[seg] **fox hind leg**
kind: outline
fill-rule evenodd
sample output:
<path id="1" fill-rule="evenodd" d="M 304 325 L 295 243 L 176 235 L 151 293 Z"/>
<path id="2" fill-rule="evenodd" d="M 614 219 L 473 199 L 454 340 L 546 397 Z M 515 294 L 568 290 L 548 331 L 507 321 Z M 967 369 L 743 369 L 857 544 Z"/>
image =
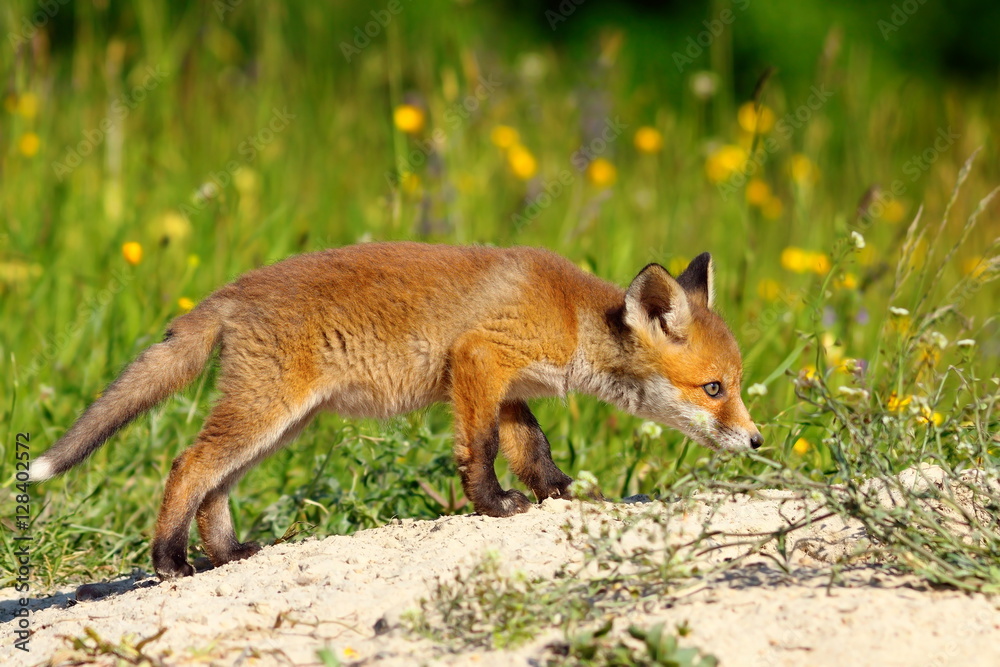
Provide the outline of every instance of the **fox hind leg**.
<path id="1" fill-rule="evenodd" d="M 213 565 L 217 566 L 236 560 L 247 558 L 258 552 L 262 546 L 254 542 L 242 543 L 237 539 L 228 502 L 230 489 L 251 469 L 272 452 L 277 451 L 297 437 L 314 416 L 319 409 L 313 409 L 286 429 L 271 446 L 263 451 L 256 457 L 231 474 L 227 480 L 208 493 L 197 510 L 196 517 L 199 533 L 206 552 Z"/>
<path id="2" fill-rule="evenodd" d="M 539 502 L 547 498 L 571 498 L 568 488 L 573 480 L 558 468 L 552 459 L 550 445 L 540 426 L 526 403 L 522 400 L 504 402 L 500 408 L 499 429 L 499 442 L 501 451 L 507 459 L 511 469 L 524 484 L 532 490 Z"/>
<path id="3" fill-rule="evenodd" d="M 167 481 L 152 547 L 154 570 L 163 578 L 192 575 L 195 569 L 186 560 L 190 524 L 197 514 L 209 559 L 218 564 L 250 555 L 256 551 L 256 545 L 239 543 L 236 539 L 227 502 L 229 488 L 251 467 L 272 452 L 286 440 L 283 436 L 305 415 L 291 413 L 281 402 L 263 407 L 251 400 L 226 398 L 210 414 L 196 442 L 174 461 Z"/>

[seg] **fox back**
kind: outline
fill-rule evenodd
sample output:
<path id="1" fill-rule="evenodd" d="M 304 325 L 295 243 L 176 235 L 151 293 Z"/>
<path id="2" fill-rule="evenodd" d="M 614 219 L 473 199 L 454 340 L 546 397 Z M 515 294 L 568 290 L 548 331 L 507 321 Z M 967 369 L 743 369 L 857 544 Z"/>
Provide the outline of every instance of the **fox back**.
<path id="1" fill-rule="evenodd" d="M 525 401 L 575 391 L 589 392 L 628 412 L 672 426 L 704 445 L 736 450 L 760 447 L 760 436 L 740 398 L 742 363 L 734 336 L 713 309 L 713 273 L 710 255 L 702 254 L 676 279 L 657 264 L 646 266 L 625 290 L 584 272 L 564 258 L 539 249 L 436 246 L 413 243 L 372 243 L 302 255 L 250 272 L 216 292 L 171 324 L 163 341 L 148 349 L 120 375 L 55 445 L 32 465 L 32 479 L 43 480 L 75 466 L 127 423 L 197 377 L 215 349 L 219 349 L 219 399 L 194 444 L 173 462 L 153 542 L 154 567 L 163 578 L 194 573 L 186 558 L 189 524 L 196 518 L 208 557 L 217 565 L 253 554 L 260 546 L 237 541 L 228 507 L 228 491 L 252 466 L 294 438 L 320 409 L 351 417 L 386 418 L 442 401 L 452 402 L 455 420 L 454 454 L 465 492 L 478 513 L 501 517 L 528 510 L 530 503 L 522 492 L 502 489 L 492 468 L 501 450 L 515 473 L 538 498 L 567 497 L 570 480 L 552 461 L 548 442 Z"/>

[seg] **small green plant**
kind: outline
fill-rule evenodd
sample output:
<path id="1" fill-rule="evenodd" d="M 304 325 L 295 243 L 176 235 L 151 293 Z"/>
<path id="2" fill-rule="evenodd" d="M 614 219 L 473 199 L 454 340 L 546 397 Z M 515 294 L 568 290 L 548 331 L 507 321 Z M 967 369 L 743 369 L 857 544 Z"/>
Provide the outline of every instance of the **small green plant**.
<path id="1" fill-rule="evenodd" d="M 678 627 L 676 634 L 667 632 L 663 623 L 655 624 L 647 629 L 634 625 L 629 626 L 628 634 L 634 641 L 611 639 L 612 621 L 608 618 L 596 629 L 579 633 L 566 642 L 552 644 L 547 648 L 552 654 L 548 660 L 548 665 L 576 665 L 588 667 L 713 667 L 719 663 L 717 658 L 694 647 L 680 648 L 677 637 L 690 633 L 685 626 Z"/>
<path id="2" fill-rule="evenodd" d="M 564 621 L 585 618 L 591 609 L 586 599 L 569 594 L 568 586 L 560 579 L 550 580 L 528 576 L 519 572 L 509 575 L 503 574 L 498 554 L 490 553 L 467 573 L 457 572 L 450 578 L 438 580 L 430 597 L 421 599 L 419 610 L 407 615 L 404 620 L 410 631 L 446 644 L 451 648 L 483 648 L 502 649 L 519 645 L 533 638 L 542 630 Z"/>

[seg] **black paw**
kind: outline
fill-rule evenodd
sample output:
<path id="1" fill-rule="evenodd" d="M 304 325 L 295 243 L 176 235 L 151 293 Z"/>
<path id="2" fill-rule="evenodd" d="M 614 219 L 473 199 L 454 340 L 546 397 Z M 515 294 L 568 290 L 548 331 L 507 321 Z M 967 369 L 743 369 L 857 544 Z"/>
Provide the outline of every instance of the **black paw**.
<path id="1" fill-rule="evenodd" d="M 495 517 L 508 517 L 520 513 L 527 512 L 532 505 L 531 501 L 521 492 L 513 489 L 496 494 L 485 501 L 474 503 L 477 514 Z"/>

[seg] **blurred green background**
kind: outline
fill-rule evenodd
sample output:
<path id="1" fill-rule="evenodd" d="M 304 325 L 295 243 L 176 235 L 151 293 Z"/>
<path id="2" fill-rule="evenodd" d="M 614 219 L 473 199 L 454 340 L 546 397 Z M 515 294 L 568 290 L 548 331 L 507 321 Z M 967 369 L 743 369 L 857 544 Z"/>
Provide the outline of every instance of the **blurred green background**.
<path id="1" fill-rule="evenodd" d="M 789 373 L 818 374 L 835 384 L 864 383 L 868 411 L 892 413 L 954 435 L 964 421 L 962 387 L 935 379 L 966 356 L 953 341 L 974 338 L 987 381 L 998 367 L 997 287 L 974 279 L 989 272 L 999 228 L 995 203 L 965 232 L 965 220 L 1000 178 L 997 157 L 1000 5 L 978 2 L 676 2 L 660 3 L 424 1 L 298 3 L 246 0 L 191 2 L 12 2 L 2 8 L 3 108 L 0 112 L 0 292 L 4 491 L 13 491 L 13 442 L 17 432 L 30 432 L 34 457 L 42 453 L 131 358 L 160 337 L 170 319 L 242 272 L 296 253 L 368 240 L 404 239 L 545 246 L 622 285 L 650 260 L 676 271 L 703 249 L 715 255 L 720 308 L 743 345 L 748 402 L 766 437 L 765 455 L 822 476 L 831 464 L 822 425 L 804 418 Z M 351 422 L 324 415 L 292 446 L 254 471 L 233 496 L 240 529 L 269 540 L 300 520 L 321 533 L 376 525 L 394 516 L 435 516 L 462 506 L 450 455 L 450 413 L 438 408 L 387 423 Z M 192 440 L 212 400 L 211 374 L 112 440 L 93 460 L 59 480 L 33 489 L 48 577 L 143 565 L 165 475 L 174 456 Z M 537 413 L 566 472 L 594 471 L 608 496 L 668 493 L 673 482 L 717 459 L 707 451 L 584 397 L 538 402 Z M 913 309 L 971 280 L 955 316 L 937 326 L 945 345 L 888 308 Z M 962 239 L 937 278 L 893 288 L 899 268 L 923 270 Z M 922 204 L 933 228 L 900 265 L 907 229 Z M 977 148 L 983 148 L 947 221 L 938 228 L 962 165 Z M 744 473 L 754 464 L 722 458 L 719 475 Z"/>

